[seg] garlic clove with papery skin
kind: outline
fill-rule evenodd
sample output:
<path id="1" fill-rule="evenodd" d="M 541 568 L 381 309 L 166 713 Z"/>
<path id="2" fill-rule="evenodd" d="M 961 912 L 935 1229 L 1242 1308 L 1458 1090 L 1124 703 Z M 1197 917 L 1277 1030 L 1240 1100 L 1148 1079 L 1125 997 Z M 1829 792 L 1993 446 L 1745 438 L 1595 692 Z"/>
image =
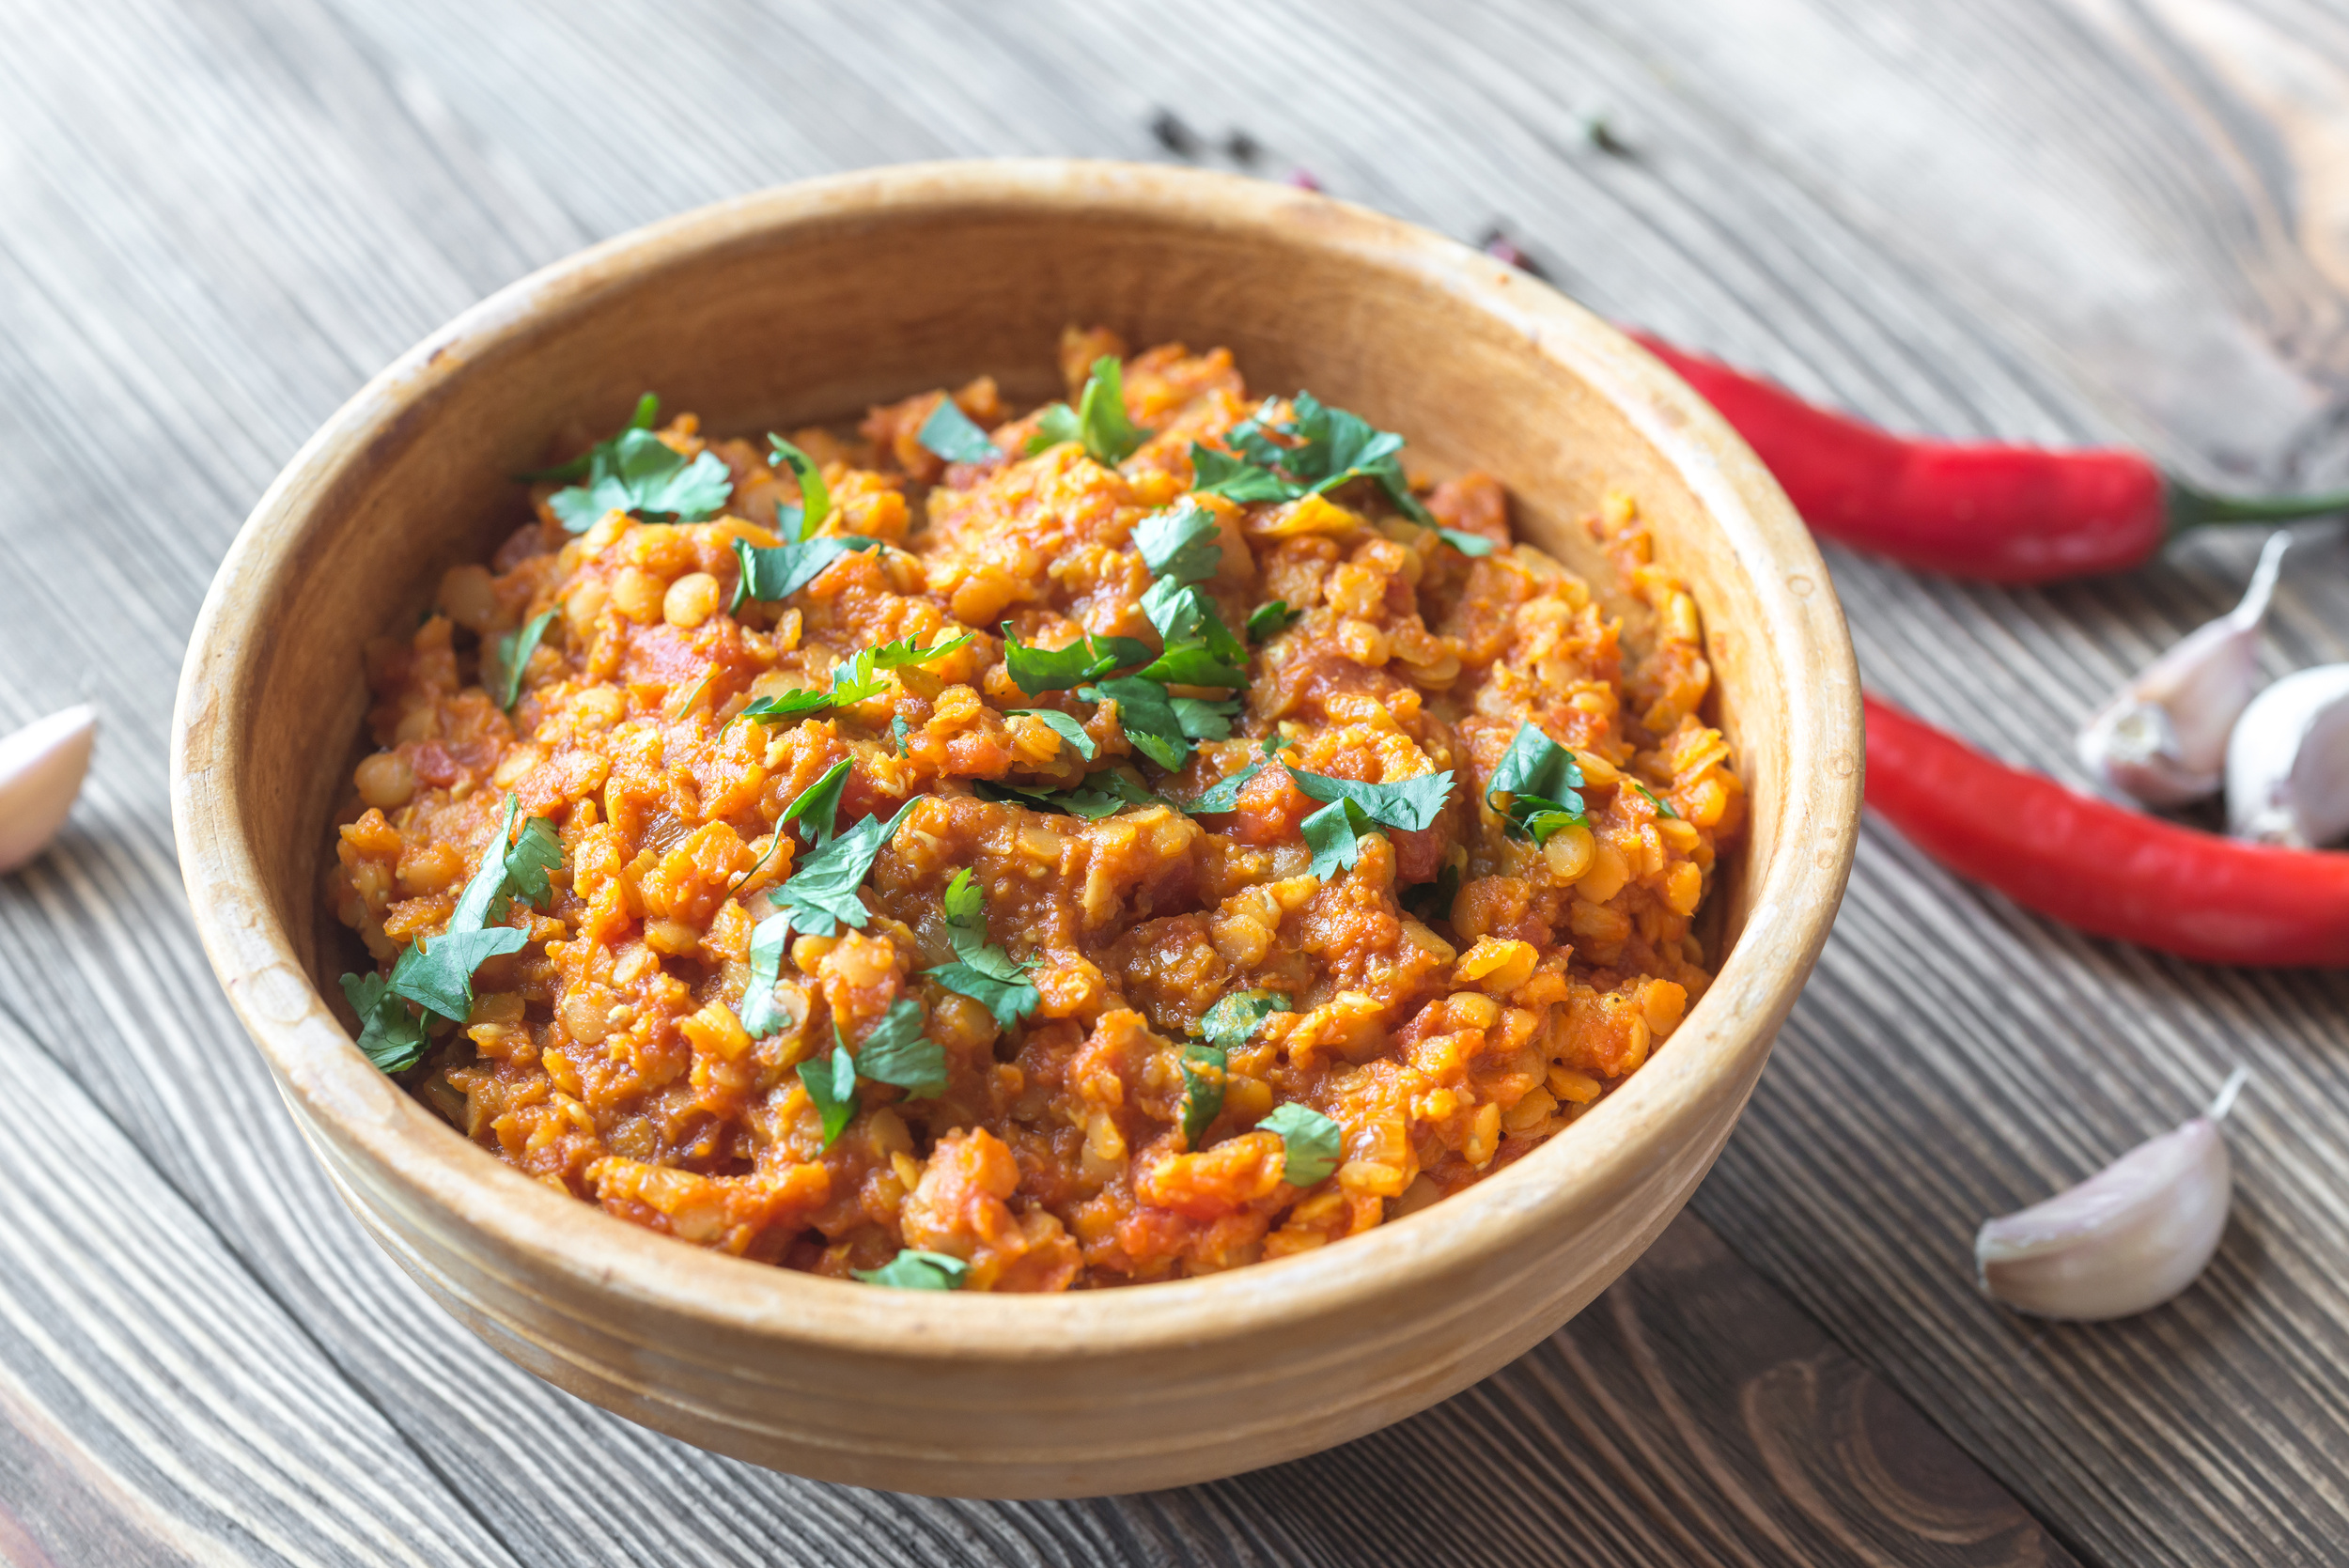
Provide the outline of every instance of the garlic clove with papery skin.
<path id="1" fill-rule="evenodd" d="M 0 876 L 14 870 L 37 857 L 65 821 L 83 784 L 93 751 L 97 722 L 94 708 L 78 705 L 38 721 L 0 739 Z"/>
<path id="2" fill-rule="evenodd" d="M 2226 784 L 2229 833 L 2237 838 L 2305 848 L 2327 844 L 2349 832 L 2349 664 L 2331 664 L 2299 671 L 2269 686 L 2247 709 L 2229 743 Z"/>
<path id="3" fill-rule="evenodd" d="M 2280 531 L 2271 536 L 2242 599 L 2233 611 L 2199 628 L 2161 655 L 2123 687 L 2089 721 L 2076 742 L 2078 758 L 2102 783 L 2147 806 L 2178 806 L 2217 793 L 2224 783 L 2229 736 L 2258 688 L 2258 637 L 2291 536 Z"/>
<path id="4" fill-rule="evenodd" d="M 1978 1277 L 1984 1293 L 2024 1312 L 2058 1319 L 2099 1321 L 2139 1313 L 2168 1301 L 2189 1286 L 2213 1257 L 2226 1227 L 2232 1197 L 2231 1160 L 2218 1126 L 2248 1076 L 2238 1067 L 2204 1114 L 2139 1145 L 2091 1178 L 2030 1208 L 1984 1222 L 1976 1237 Z"/>

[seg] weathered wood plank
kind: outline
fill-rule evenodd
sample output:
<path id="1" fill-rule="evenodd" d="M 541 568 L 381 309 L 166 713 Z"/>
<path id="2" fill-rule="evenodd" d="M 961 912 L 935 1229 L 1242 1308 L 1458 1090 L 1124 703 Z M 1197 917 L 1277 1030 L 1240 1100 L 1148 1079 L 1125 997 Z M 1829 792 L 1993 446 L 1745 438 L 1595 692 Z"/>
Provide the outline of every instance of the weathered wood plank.
<path id="1" fill-rule="evenodd" d="M 2332 154 L 2343 27 L 2302 7 L 2002 0 L 1986 8 L 1751 6 L 1171 6 L 1159 18 L 1032 0 L 978 12 L 941 4 L 605 5 L 110 0 L 72 13 L 15 7 L 0 75 L 0 724 L 89 696 L 108 722 L 92 789 L 58 855 L 0 889 L 0 993 L 39 1024 L 54 1060 L 392 1425 L 423 1448 L 520 1558 L 727 1560 L 1361 1560 L 1382 1539 L 1563 1561 L 1633 1560 L 1653 1546 L 1772 1561 L 1776 1540 L 1712 1490 L 1691 1510 L 1676 1437 L 1648 1449 L 1610 1424 L 1641 1387 L 1595 1317 L 1468 1402 L 1330 1458 L 1174 1498 L 1013 1509 L 883 1499 L 753 1474 L 585 1412 L 459 1342 L 417 1375 L 418 1297 L 351 1229 L 292 1135 L 185 931 L 163 806 L 161 742 L 179 646 L 213 561 L 277 463 L 363 375 L 481 291 L 583 241 L 758 183 L 894 158 L 1006 151 L 1162 156 L 1146 125 L 1163 104 L 1212 135 L 1247 128 L 1273 175 L 1301 163 L 1335 190 L 1467 236 L 1502 220 L 1577 294 L 1898 424 L 1955 433 L 2140 438 L 2202 477 L 2340 478 L 2348 236 Z M 1731 1239 L 2095 1557 L 2116 1561 L 2326 1560 L 2349 1536 L 2340 1444 L 2349 1306 L 2340 1286 L 2342 986 L 2192 970 L 2065 936 L 1949 882 L 1885 834 L 1869 837 L 1843 924 L 1702 1209 Z M 1873 682 L 2010 755 L 2065 771 L 2064 734 L 2122 669 L 2230 598 L 2254 543 L 2214 540 L 2120 582 L 2026 595 L 1951 587 L 1839 555 L 1833 565 Z M 1979 1216 L 2035 1196 L 2186 1111 L 2238 1056 L 2262 1076 L 2239 1128 L 2244 1203 L 2210 1285 L 2139 1325 L 2039 1334 L 1989 1312 L 1965 1278 L 1966 1239 Z M 2340 542 L 2313 528 L 2277 617 L 2275 666 L 2341 654 L 2349 598 Z M 1783 1514 L 1799 1474 L 1750 1456 L 1725 1470 L 1822 1558 L 1906 1560 L 1875 1515 Z M 1588 1535 L 1432 1537 L 1411 1520 L 1535 1494 L 1575 1501 Z M 1502 1441 L 1496 1421 L 1546 1411 L 1540 1445 Z M 1719 1346 L 1694 1327 L 1673 1343 L 1675 1376 Z M 1632 154 L 1611 156 L 1582 133 L 1599 111 Z"/>

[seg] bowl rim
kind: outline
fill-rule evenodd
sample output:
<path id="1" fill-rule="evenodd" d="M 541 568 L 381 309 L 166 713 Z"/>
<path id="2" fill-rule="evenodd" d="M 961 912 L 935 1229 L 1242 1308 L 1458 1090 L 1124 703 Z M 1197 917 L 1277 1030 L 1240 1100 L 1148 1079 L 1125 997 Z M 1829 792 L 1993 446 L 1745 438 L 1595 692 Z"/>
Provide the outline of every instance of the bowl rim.
<path id="1" fill-rule="evenodd" d="M 1401 220 L 1290 186 L 1182 167 L 1055 158 L 905 163 L 777 186 L 688 211 L 599 242 L 507 285 L 435 331 L 366 382 L 309 438 L 261 497 L 225 556 L 193 629 L 173 717 L 171 758 L 174 828 L 198 932 L 233 1005 L 295 1108 L 355 1147 L 410 1198 L 496 1243 L 515 1277 L 550 1272 L 622 1299 L 631 1311 L 867 1357 L 1017 1362 L 1191 1347 L 1297 1320 L 1368 1308 L 1402 1284 L 1486 1261 L 1650 1177 L 1657 1148 L 1695 1137 L 1719 1092 L 1745 1093 L 1831 926 L 1858 839 L 1861 732 L 1855 656 L 1821 556 L 1782 492 L 1723 420 L 1672 372 L 1580 304 L 1489 256 Z M 308 977 L 265 895 L 257 862 L 236 823 L 247 721 L 236 700 L 248 669 L 270 653 L 267 585 L 296 553 L 335 476 L 446 380 L 504 338 L 587 308 L 650 269 L 804 224 L 927 210 L 1130 216 L 1268 233 L 1428 284 L 1509 323 L 1619 410 L 1696 493 L 1746 574 L 1766 632 L 1753 654 L 1776 660 L 1787 701 L 1780 721 L 1786 758 L 1776 854 L 1753 885 L 1742 936 L 1670 1044 L 1568 1130 L 1442 1203 L 1330 1247 L 1213 1276 L 1045 1296 L 876 1290 L 706 1250 L 633 1225 L 523 1175 L 454 1131 L 366 1061 Z"/>

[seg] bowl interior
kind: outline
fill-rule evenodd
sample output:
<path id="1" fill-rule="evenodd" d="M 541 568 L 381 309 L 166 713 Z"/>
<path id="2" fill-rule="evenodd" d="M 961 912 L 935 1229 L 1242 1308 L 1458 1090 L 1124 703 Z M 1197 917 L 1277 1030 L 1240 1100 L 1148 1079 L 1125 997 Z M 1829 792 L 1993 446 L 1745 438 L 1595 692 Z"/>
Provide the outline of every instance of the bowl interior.
<path id="1" fill-rule="evenodd" d="M 1019 405 L 1063 395 L 1054 347 L 1065 324 L 1110 325 L 1138 348 L 1167 341 L 1229 348 L 1257 395 L 1305 389 L 1408 437 L 1407 459 L 1439 475 L 1481 466 L 1508 485 L 1518 532 L 1603 588 L 1613 577 L 1579 525 L 1611 487 L 1630 489 L 1652 523 L 1660 561 L 1689 582 L 1706 614 L 1715 706 L 1750 792 L 1750 830 L 1723 865 L 1711 952 L 1716 967 L 1750 909 L 1753 867 L 1772 854 L 1785 780 L 1773 729 L 1787 686 L 1751 616 L 1751 563 L 1728 548 L 1684 473 L 1585 372 L 1538 347 L 1543 317 L 1568 308 L 1541 285 L 1490 263 L 1477 282 L 1543 307 L 1530 318 L 1468 305 L 1412 256 L 1380 265 L 1388 224 L 1304 193 L 1275 196 L 1280 222 L 1261 222 L 1262 188 L 1243 216 L 1210 199 L 1007 208 L 999 200 L 916 199 L 811 218 L 782 233 L 750 225 L 708 245 L 646 257 L 640 244 L 595 258 L 506 303 L 521 328 L 413 357 L 379 396 L 417 393 L 375 438 L 354 444 L 309 507 L 319 520 L 271 589 L 270 646 L 252 664 L 261 710 L 311 716 L 303 742 L 254 748 L 241 806 L 271 904 L 312 981 L 330 998 L 353 949 L 320 897 L 334 809 L 346 796 L 366 702 L 360 654 L 367 638 L 412 626 L 446 567 L 484 558 L 527 513 L 512 474 L 537 462 L 550 434 L 567 426 L 615 428 L 645 389 L 722 434 L 856 418 L 870 404 L 991 373 Z"/>

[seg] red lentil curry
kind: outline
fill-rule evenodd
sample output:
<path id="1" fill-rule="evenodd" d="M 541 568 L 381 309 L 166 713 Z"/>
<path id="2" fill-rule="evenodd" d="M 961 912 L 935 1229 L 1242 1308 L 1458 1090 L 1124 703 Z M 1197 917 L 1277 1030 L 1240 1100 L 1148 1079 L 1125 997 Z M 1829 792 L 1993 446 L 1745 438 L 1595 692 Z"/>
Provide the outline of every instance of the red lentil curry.
<path id="1" fill-rule="evenodd" d="M 855 433 L 715 441 L 654 411 L 533 487 L 534 517 L 487 564 L 451 569 L 421 628 L 370 647 L 374 740 L 340 824 L 329 895 L 382 968 L 345 978 L 367 1053 L 478 1144 L 566 1193 L 693 1244 L 819 1274 L 931 1288 L 1042 1291 L 1177 1279 L 1316 1248 L 1417 1210 L 1504 1167 L 1582 1113 L 1669 1038 L 1708 977 L 1692 924 L 1744 802 L 1724 739 L 1697 715 L 1710 680 L 1690 597 L 1656 565 L 1634 503 L 1618 495 L 1586 524 L 1617 575 L 1609 598 L 1511 536 L 1502 486 L 1478 472 L 1429 487 L 1402 469 L 1399 439 L 1303 395 L 1253 405 L 1230 354 L 1163 346 L 1130 357 L 1109 333 L 1070 330 L 1061 349 L 1073 400 L 1014 418 L 989 379 L 873 410 Z"/>

